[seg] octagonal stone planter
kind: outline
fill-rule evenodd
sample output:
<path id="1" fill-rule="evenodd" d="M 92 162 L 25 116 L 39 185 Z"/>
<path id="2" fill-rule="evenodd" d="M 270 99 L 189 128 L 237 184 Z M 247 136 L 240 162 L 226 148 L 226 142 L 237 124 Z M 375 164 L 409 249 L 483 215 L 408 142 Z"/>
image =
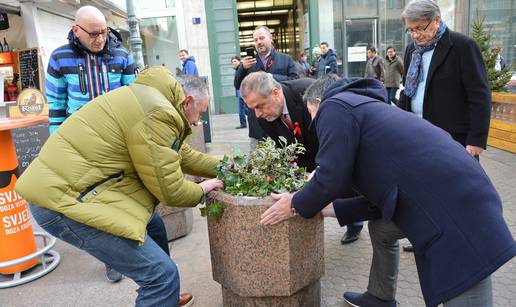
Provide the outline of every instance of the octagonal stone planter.
<path id="1" fill-rule="evenodd" d="M 321 214 L 311 219 L 307 219 L 297 216 L 275 226 L 263 226 L 259 223 L 261 214 L 275 202 L 269 198 L 236 197 L 220 191 L 213 191 L 208 194 L 207 203 L 220 203 L 225 205 L 224 215 L 218 220 L 208 218 L 208 226 L 213 279 L 222 285 L 223 299 L 223 306 L 304 306 L 308 307 L 320 306 L 320 279 L 324 272 L 324 228 Z"/>

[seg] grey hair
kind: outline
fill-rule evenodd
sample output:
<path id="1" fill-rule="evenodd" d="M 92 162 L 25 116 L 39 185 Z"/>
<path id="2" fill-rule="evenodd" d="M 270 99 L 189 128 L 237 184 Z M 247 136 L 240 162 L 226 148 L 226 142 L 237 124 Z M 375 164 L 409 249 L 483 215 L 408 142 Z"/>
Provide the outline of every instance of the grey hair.
<path id="1" fill-rule="evenodd" d="M 327 74 L 322 77 L 311 84 L 306 90 L 303 96 L 303 101 L 308 104 L 312 105 L 316 105 L 316 98 L 322 99 L 327 88 L 340 78 L 335 74 Z"/>
<path id="2" fill-rule="evenodd" d="M 275 80 L 271 74 L 261 71 L 257 72 L 254 72 L 245 77 L 241 84 L 240 88 L 240 92 L 242 97 L 247 97 L 251 93 L 256 93 L 264 97 L 269 96 L 274 88 L 281 88 L 280 83 Z"/>
<path id="3" fill-rule="evenodd" d="M 197 106 L 197 104 L 201 99 L 209 96 L 209 92 L 208 87 L 206 82 L 200 78 L 195 76 L 181 76 L 176 78 L 180 83 L 186 96 L 194 96 L 194 102 Z"/>
<path id="4" fill-rule="evenodd" d="M 266 33 L 267 36 L 271 38 L 272 38 L 271 30 L 266 26 L 264 25 L 261 25 L 257 26 L 253 32 L 253 36 L 255 32 L 261 29 L 263 29 Z"/>
<path id="5" fill-rule="evenodd" d="M 401 19 L 404 23 L 406 20 L 413 21 L 418 21 L 422 20 L 429 21 L 433 20 L 437 16 L 441 16 L 440 9 L 436 1 L 432 0 L 411 0 L 405 7 L 401 15 Z"/>

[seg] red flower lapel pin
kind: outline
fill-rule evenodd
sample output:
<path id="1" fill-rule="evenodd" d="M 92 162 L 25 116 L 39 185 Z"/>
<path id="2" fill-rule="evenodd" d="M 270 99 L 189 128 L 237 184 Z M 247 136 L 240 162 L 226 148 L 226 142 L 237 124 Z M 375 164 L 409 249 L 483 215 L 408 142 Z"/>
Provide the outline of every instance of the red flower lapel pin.
<path id="1" fill-rule="evenodd" d="M 301 132 L 300 125 L 298 121 L 297 120 L 294 124 L 294 128 L 295 127 L 293 131 L 294 136 L 299 136 L 297 135 L 301 136 Z"/>

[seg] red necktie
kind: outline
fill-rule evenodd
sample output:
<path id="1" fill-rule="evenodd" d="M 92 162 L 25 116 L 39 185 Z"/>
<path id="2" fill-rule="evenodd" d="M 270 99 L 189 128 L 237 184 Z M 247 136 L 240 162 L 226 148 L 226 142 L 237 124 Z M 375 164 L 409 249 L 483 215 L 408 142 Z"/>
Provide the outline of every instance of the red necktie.
<path id="1" fill-rule="evenodd" d="M 288 115 L 289 114 L 282 114 L 280 118 L 281 118 L 282 122 L 293 132 L 294 136 L 301 136 L 301 130 L 297 121 L 293 124 L 291 120 Z"/>
<path id="2" fill-rule="evenodd" d="M 292 131 L 294 130 L 294 126 L 293 126 L 292 122 L 287 114 L 281 114 L 281 120 L 286 124 L 288 128 Z"/>

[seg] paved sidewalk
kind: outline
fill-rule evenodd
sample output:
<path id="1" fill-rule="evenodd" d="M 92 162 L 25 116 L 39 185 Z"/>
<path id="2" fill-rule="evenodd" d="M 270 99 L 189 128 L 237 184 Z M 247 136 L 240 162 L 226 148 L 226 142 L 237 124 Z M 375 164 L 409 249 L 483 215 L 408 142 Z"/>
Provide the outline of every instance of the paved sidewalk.
<path id="1" fill-rule="evenodd" d="M 27 284 L 12 288 L 0 290 L 0 306 L 133 306 L 136 295 L 136 284 L 129 279 L 125 279 L 115 285 L 106 282 L 104 265 L 85 253 L 59 241 L 55 248 L 62 256 L 61 264 L 49 275 Z M 345 246 L 340 244 L 340 239 L 344 232 L 334 219 L 325 219 L 325 257 L 326 271 L 322 281 L 322 306 L 343 306 L 342 293 L 346 291 L 362 291 L 366 288 L 372 252 L 366 226 L 359 241 Z M 222 307 L 222 302 L 220 285 L 212 280 L 208 237 L 206 220 L 199 215 L 199 210 L 194 208 L 194 230 L 186 237 L 173 241 L 170 246 L 173 258 L 179 266 L 181 277 L 181 288 L 194 294 L 197 307 Z M 481 162 L 500 194 L 504 203 L 504 213 L 512 233 L 516 238 L 516 155 L 490 147 L 482 156 Z M 219 156 L 234 150 L 245 152 L 249 150 L 247 129 L 234 129 L 238 124 L 238 115 L 219 115 L 212 118 L 213 139 L 208 148 L 210 153 Z M 397 300 L 400 306 L 424 306 L 417 276 L 413 255 L 409 253 L 401 253 Z M 514 259 L 494 274 L 493 283 L 495 306 L 516 306 L 516 260 Z"/>

